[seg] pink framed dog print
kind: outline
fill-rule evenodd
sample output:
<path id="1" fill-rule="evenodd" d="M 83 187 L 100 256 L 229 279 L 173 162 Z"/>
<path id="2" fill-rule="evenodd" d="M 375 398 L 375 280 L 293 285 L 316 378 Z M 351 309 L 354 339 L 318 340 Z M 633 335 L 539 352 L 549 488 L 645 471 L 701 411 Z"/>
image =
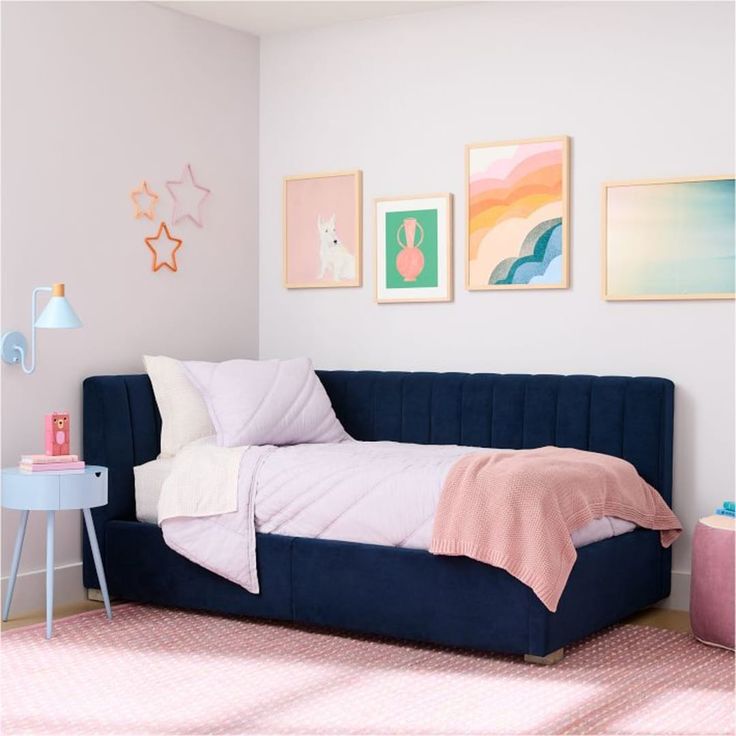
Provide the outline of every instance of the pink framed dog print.
<path id="1" fill-rule="evenodd" d="M 284 287 L 289 288 L 319 288 L 360 286 L 362 258 L 362 172 L 357 170 L 284 177 L 283 190 L 283 241 Z"/>

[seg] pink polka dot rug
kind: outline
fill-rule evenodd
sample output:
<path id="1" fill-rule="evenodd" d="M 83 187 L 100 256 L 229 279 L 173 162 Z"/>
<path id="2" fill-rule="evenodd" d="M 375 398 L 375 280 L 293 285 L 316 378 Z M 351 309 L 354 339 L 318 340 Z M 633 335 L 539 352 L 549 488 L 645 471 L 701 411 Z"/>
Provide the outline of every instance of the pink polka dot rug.
<path id="1" fill-rule="evenodd" d="M 568 648 L 562 662 L 546 667 L 525 663 L 521 657 L 462 651 L 194 612 L 139 605 L 115 606 L 112 622 L 98 611 L 56 621 L 53 639 L 46 641 L 41 627 L 4 631 L 1 643 L 1 734 L 237 734 L 363 736 L 373 734 L 470 736 L 500 734 L 734 734 L 734 653 L 705 646 L 686 634 L 642 626 L 615 626 Z"/>

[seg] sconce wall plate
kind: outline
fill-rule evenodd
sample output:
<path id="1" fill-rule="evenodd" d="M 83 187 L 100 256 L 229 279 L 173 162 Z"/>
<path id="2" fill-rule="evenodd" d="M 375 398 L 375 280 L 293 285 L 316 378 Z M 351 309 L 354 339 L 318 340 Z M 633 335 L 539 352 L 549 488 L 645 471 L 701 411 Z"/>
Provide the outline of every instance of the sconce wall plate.
<path id="1" fill-rule="evenodd" d="M 27 350 L 27 342 L 23 334 L 18 331 L 12 331 L 2 335 L 2 346 L 1 355 L 4 362 L 12 364 L 20 362 L 21 356 L 25 354 Z"/>

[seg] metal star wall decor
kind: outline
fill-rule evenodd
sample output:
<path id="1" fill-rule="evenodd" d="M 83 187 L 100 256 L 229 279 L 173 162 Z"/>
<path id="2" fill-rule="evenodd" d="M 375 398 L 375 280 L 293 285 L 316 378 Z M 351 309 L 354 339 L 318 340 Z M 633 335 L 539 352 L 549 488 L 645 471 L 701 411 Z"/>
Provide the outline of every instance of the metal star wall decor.
<path id="1" fill-rule="evenodd" d="M 139 188 L 132 190 L 130 195 L 135 207 L 135 211 L 134 215 L 137 220 L 143 217 L 153 220 L 155 215 L 155 207 L 160 197 L 149 188 L 147 181 L 143 180 Z M 147 199 L 147 204 L 144 208 L 141 204 L 141 199 Z"/>
<path id="2" fill-rule="evenodd" d="M 183 243 L 181 239 L 172 237 L 165 222 L 161 221 L 156 236 L 146 237 L 145 241 L 153 256 L 152 270 L 155 272 L 164 267 L 174 272 L 177 272 L 176 253 Z M 162 253 L 167 257 L 161 258 Z M 161 236 L 165 232 L 165 239 Z"/>
<path id="3" fill-rule="evenodd" d="M 166 186 L 174 200 L 174 206 L 172 218 L 172 223 L 175 224 L 181 220 L 187 218 L 191 219 L 198 227 L 203 227 L 201 209 L 204 202 L 211 193 L 209 189 L 196 183 L 194 179 L 190 164 L 186 164 L 181 177 L 179 181 L 167 181 Z"/>

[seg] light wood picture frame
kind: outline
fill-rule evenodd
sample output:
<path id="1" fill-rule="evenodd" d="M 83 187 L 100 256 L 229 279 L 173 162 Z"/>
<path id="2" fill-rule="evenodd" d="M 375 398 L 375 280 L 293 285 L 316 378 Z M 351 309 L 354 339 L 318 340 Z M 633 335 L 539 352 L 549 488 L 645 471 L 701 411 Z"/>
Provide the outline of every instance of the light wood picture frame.
<path id="1" fill-rule="evenodd" d="M 453 195 L 449 193 L 384 197 L 374 199 L 374 298 L 377 303 L 447 302 L 453 300 Z"/>
<path id="2" fill-rule="evenodd" d="M 466 221 L 465 268 L 465 285 L 467 290 L 565 289 L 569 287 L 570 253 L 570 139 L 567 135 L 540 138 L 469 144 L 465 148 Z"/>
<path id="3" fill-rule="evenodd" d="M 633 180 L 603 183 L 601 191 L 601 298 L 610 301 L 689 300 L 735 299 L 736 235 L 734 225 L 734 175 L 719 175 L 658 179 Z"/>
<path id="4" fill-rule="evenodd" d="M 283 285 L 290 289 L 314 288 L 357 287 L 362 285 L 362 170 L 345 170 L 284 177 L 282 207 L 283 249 Z"/>

